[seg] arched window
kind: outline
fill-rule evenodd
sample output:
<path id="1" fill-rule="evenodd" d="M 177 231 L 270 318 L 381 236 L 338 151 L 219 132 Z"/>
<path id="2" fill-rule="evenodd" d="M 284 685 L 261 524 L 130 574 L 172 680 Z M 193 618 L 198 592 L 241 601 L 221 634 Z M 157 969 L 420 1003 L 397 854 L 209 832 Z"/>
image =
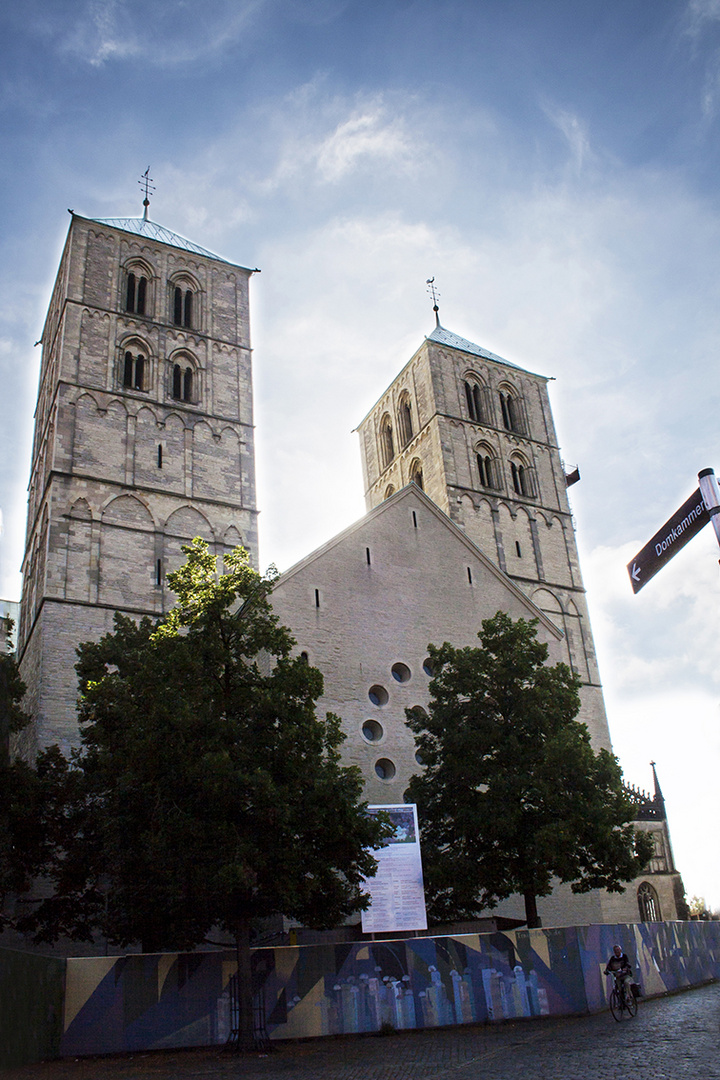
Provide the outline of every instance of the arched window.
<path id="1" fill-rule="evenodd" d="M 639 886 L 637 894 L 639 911 L 641 921 L 648 922 L 661 921 L 661 916 L 659 902 L 656 890 L 648 882 L 644 882 Z"/>
<path id="2" fill-rule="evenodd" d="M 394 493 L 395 489 L 393 485 L 388 485 L 385 491 L 384 495 L 384 499 L 388 498 Z"/>
<path id="3" fill-rule="evenodd" d="M 469 416 L 472 421 L 480 423 L 487 423 L 489 418 L 483 388 L 476 382 L 472 380 L 465 380 L 464 387 Z"/>
<path id="4" fill-rule="evenodd" d="M 399 406 L 398 415 L 400 438 L 403 447 L 407 445 L 413 437 L 413 431 L 412 416 L 409 395 L 405 394 L 402 398 Z"/>
<path id="5" fill-rule="evenodd" d="M 192 290 L 178 285 L 174 288 L 173 301 L 173 321 L 175 325 L 190 328 L 193 326 L 193 294 Z"/>
<path id="6" fill-rule="evenodd" d="M 153 272 L 152 267 L 143 260 L 133 258 L 124 268 L 123 291 L 121 299 L 121 304 L 126 312 L 143 316 L 152 314 L 151 308 Z"/>
<path id="7" fill-rule="evenodd" d="M 179 363 L 175 363 L 173 367 L 173 377 L 172 396 L 174 399 L 186 402 L 194 402 L 194 397 L 193 390 L 194 376 L 193 369 L 189 366 L 184 366 Z"/>
<path id="8" fill-rule="evenodd" d="M 476 458 L 480 483 L 482 487 L 496 490 L 500 488 L 499 477 L 499 472 L 494 455 L 490 447 L 482 445 L 476 449 Z"/>
<path id="9" fill-rule="evenodd" d="M 521 400 L 507 389 L 499 391 L 499 396 L 503 425 L 506 430 L 521 434 L 525 434 L 525 427 Z"/>
<path id="10" fill-rule="evenodd" d="M 410 480 L 423 490 L 424 490 L 423 472 L 421 463 L 419 460 L 415 460 L 411 465 L 410 474 Z"/>
<path id="11" fill-rule="evenodd" d="M 511 471 L 512 485 L 516 494 L 524 497 L 531 498 L 535 496 L 532 472 L 521 460 L 517 459 L 510 462 Z"/>
<path id="12" fill-rule="evenodd" d="M 146 389 L 146 358 L 140 354 L 134 354 L 129 350 L 124 353 L 123 372 L 123 386 L 129 388 L 142 391 Z"/>
<path id="13" fill-rule="evenodd" d="M 130 313 L 145 315 L 146 311 L 147 287 L 148 283 L 145 275 L 130 271 L 127 276 L 125 300 L 125 310 Z"/>
<path id="14" fill-rule="evenodd" d="M 383 468 L 386 468 L 392 461 L 395 455 L 392 425 L 389 415 L 385 414 L 381 421 L 380 430 L 380 439 L 382 460 Z"/>

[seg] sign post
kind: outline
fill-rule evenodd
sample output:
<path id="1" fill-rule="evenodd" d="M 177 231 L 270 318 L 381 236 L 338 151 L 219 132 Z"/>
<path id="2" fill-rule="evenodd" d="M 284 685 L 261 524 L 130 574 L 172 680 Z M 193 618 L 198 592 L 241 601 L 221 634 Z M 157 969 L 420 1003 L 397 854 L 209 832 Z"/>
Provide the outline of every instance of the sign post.
<path id="1" fill-rule="evenodd" d="M 629 563 L 627 567 L 634 593 L 636 593 L 694 536 L 706 525 L 710 518 L 699 487 Z"/>
<path id="2" fill-rule="evenodd" d="M 701 471 L 698 475 L 699 483 L 704 502 L 710 516 L 719 545 L 720 545 L 720 493 L 713 469 L 709 468 Z"/>
<path id="3" fill-rule="evenodd" d="M 649 580 L 711 520 L 720 546 L 720 493 L 713 469 L 709 468 L 698 472 L 699 487 L 640 551 L 627 566 L 633 592 L 637 593 Z"/>

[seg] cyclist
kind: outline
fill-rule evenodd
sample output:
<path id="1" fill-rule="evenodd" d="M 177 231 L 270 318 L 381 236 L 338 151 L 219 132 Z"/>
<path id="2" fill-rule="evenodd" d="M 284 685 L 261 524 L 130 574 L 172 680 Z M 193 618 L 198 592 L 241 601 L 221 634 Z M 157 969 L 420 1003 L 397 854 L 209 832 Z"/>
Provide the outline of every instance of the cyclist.
<path id="1" fill-rule="evenodd" d="M 621 992 L 625 992 L 628 981 L 632 979 L 632 969 L 628 958 L 618 943 L 613 946 L 613 952 L 606 965 L 605 974 L 614 976 L 616 985 Z"/>

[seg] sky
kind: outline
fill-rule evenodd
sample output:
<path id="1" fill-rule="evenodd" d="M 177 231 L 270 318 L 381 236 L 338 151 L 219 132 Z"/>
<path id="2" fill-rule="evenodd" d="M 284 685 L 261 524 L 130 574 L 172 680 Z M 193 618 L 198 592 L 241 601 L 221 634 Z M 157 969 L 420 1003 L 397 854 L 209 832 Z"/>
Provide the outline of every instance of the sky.
<path id="1" fill-rule="evenodd" d="M 688 892 L 720 909 L 720 548 L 707 527 L 635 597 L 625 565 L 696 488 L 699 469 L 720 467 L 718 440 L 720 314 L 720 0 L 271 0 L 8 0 L 0 6 L 0 509 L 0 598 L 18 600 L 40 335 L 71 209 L 87 217 L 141 216 L 140 176 L 149 165 L 156 186 L 150 217 L 236 264 L 262 269 L 251 282 L 261 563 L 286 568 L 364 514 L 363 486 L 355 427 L 435 325 L 425 279 L 436 277 L 442 325 L 525 368 L 547 375 L 563 459 L 583 477 L 570 494 L 613 742 L 628 781 L 648 790 L 655 760 L 666 803 L 676 859 Z"/>

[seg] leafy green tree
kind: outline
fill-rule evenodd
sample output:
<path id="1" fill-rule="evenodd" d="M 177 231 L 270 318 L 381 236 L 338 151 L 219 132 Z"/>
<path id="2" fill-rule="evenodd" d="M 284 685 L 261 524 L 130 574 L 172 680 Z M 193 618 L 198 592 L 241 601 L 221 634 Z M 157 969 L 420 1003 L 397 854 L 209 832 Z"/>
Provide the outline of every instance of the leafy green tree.
<path id="1" fill-rule="evenodd" d="M 13 761 L 10 752 L 10 739 L 30 722 L 20 705 L 26 689 L 20 676 L 14 656 L 9 653 L 0 653 L 0 931 L 12 922 L 7 914 L 7 899 L 9 894 L 25 892 L 29 886 L 40 839 L 36 809 L 37 787 L 35 772 L 23 761 Z M 13 629 L 11 620 L 8 630 Z"/>
<path id="2" fill-rule="evenodd" d="M 651 841 L 632 827 L 633 807 L 623 790 L 621 770 L 615 756 L 603 749 L 594 753 L 586 726 L 575 719 L 579 709 L 579 680 L 565 664 L 547 665 L 548 648 L 536 638 L 536 621 L 515 621 L 502 611 L 482 623 L 480 648 L 428 647 L 433 669 L 429 710 L 408 709 L 407 722 L 414 735 L 425 771 L 413 778 L 404 796 L 419 806 L 428 912 L 436 922 L 469 918 L 516 892 L 524 896 L 528 926 L 539 926 L 536 899 L 551 893 L 554 878 L 570 883 L 575 893 L 597 888 L 623 892 L 621 883 L 638 875 L 651 856 Z"/>
<path id="3" fill-rule="evenodd" d="M 10 927 L 23 931 L 26 927 L 27 916 L 21 913 L 10 915 L 8 905 L 9 896 L 22 896 L 23 902 L 32 903 L 29 893 L 36 879 L 53 860 L 53 844 L 56 836 L 64 834 L 64 810 L 67 803 L 66 778 L 67 764 L 56 748 L 45 753 L 39 765 L 33 765 L 11 753 L 11 738 L 31 722 L 21 705 L 26 690 L 13 654 L 0 654 L 0 932 Z"/>
<path id="4" fill-rule="evenodd" d="M 115 615 L 115 632 L 79 648 L 81 749 L 64 768 L 57 760 L 45 763 L 56 792 L 70 791 L 64 811 L 72 829 L 51 870 L 56 892 L 34 913 L 36 935 L 54 940 L 61 932 L 83 938 L 97 929 L 121 947 L 140 940 L 145 951 L 188 949 L 203 941 L 214 926 L 235 937 L 244 999 L 241 1042 L 247 1046 L 252 1037 L 249 959 L 252 920 L 280 913 L 316 927 L 329 927 L 369 902 L 361 883 L 376 867 L 371 850 L 382 845 L 387 826 L 364 813 L 361 772 L 341 765 L 338 750 L 343 738 L 337 717 L 316 717 L 315 702 L 322 692 L 322 674 L 291 653 L 294 641 L 272 612 L 268 597 L 275 577 L 257 575 L 241 548 L 225 557 L 225 571 L 218 575 L 215 556 L 199 539 L 184 549 L 188 562 L 168 579 L 178 604 L 158 626 Z"/>
<path id="5" fill-rule="evenodd" d="M 0 652 L 0 765 L 7 765 L 10 760 L 10 736 L 20 731 L 29 724 L 29 718 L 20 705 L 26 691 L 25 685 L 21 678 L 14 655 L 9 652 Z M 6 633 L 10 637 L 13 627 L 13 620 L 7 619 Z"/>

